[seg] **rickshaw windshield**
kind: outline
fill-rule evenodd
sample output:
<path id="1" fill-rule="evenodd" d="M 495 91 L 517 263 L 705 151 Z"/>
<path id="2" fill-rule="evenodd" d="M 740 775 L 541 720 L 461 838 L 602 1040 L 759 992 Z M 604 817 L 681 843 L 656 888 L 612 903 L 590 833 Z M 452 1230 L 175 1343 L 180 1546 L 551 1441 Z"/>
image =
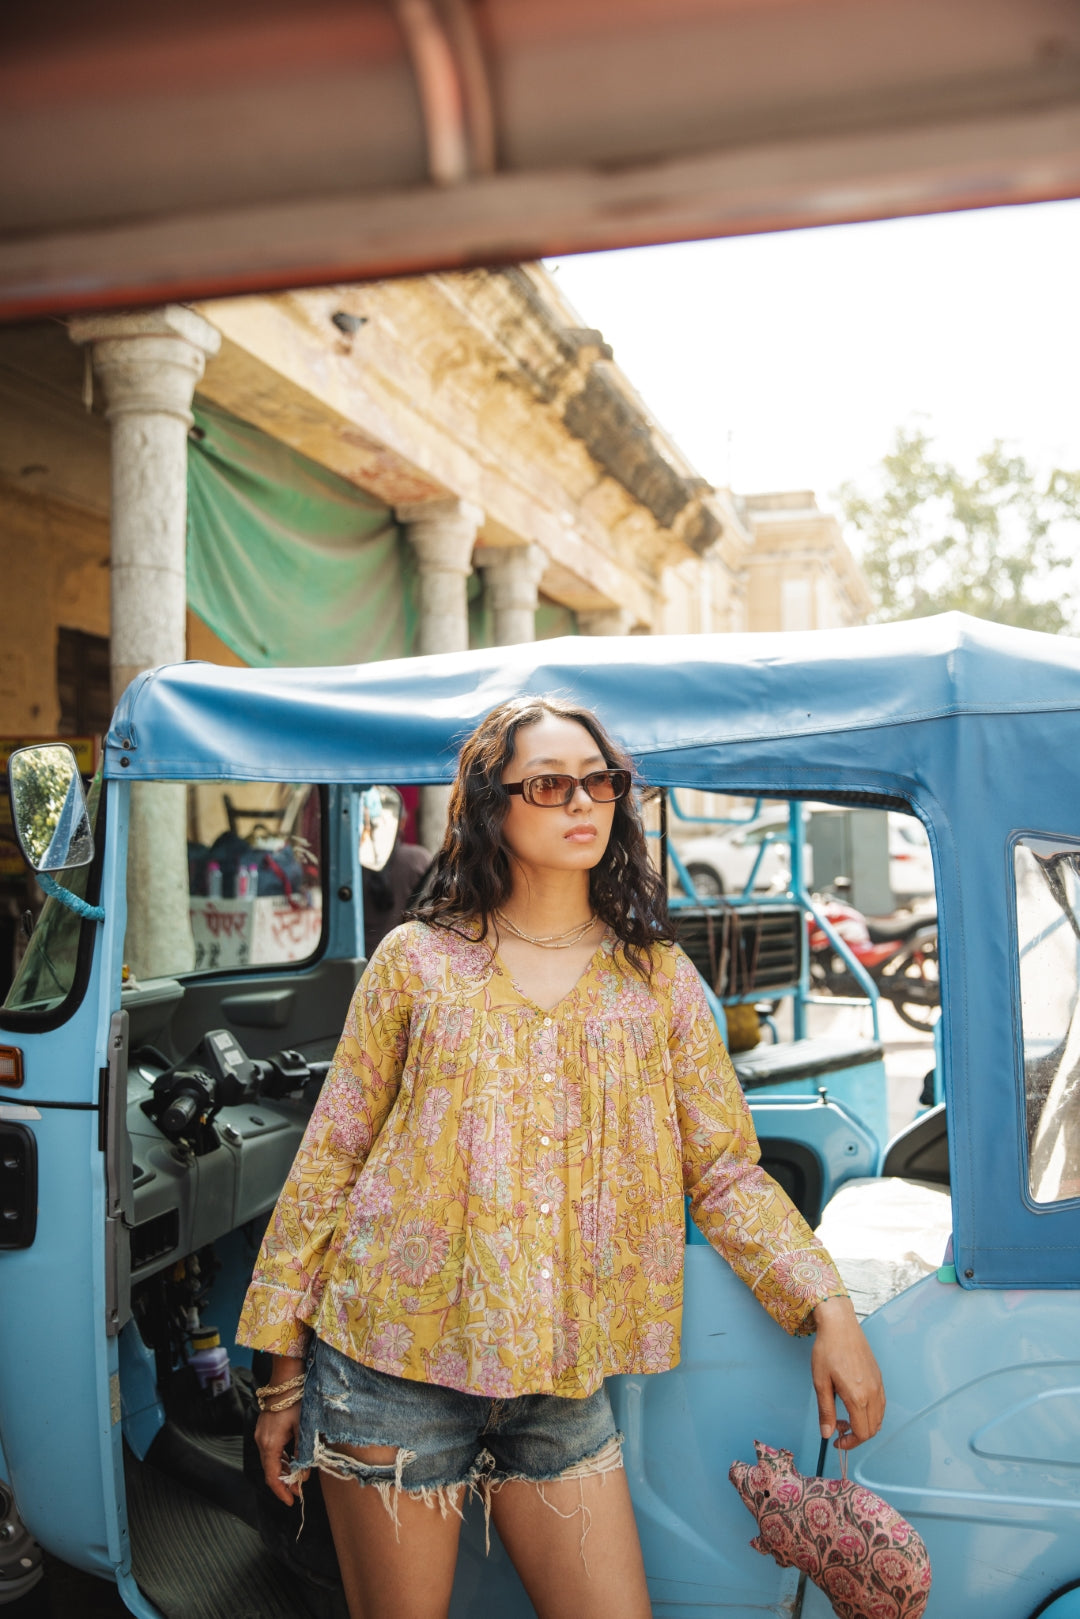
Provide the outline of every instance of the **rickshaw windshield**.
<path id="1" fill-rule="evenodd" d="M 1029 1194 L 1036 1203 L 1056 1203 L 1080 1196 L 1080 845 L 1062 840 L 1024 838 L 1017 843 L 1014 851 L 1028 1150 Z"/>
<path id="2" fill-rule="evenodd" d="M 308 784 L 258 783 L 149 783 L 132 785 L 128 864 L 128 916 L 124 955 L 125 981 L 303 963 L 319 953 L 323 934 L 323 805 L 320 790 Z M 77 982 L 82 919 L 60 901 L 48 898 L 3 1006 L 3 1011 L 47 1015 L 59 1012 Z M 74 894 L 84 899 L 94 866 L 62 874 L 59 880 Z M 101 783 L 96 778 L 89 796 L 91 826 L 96 825 Z"/>
<path id="3" fill-rule="evenodd" d="M 134 783 L 131 792 L 128 863 L 128 911 L 124 953 L 125 981 L 301 963 L 318 953 L 323 933 L 323 808 L 320 790 L 306 783 L 201 781 Z"/>

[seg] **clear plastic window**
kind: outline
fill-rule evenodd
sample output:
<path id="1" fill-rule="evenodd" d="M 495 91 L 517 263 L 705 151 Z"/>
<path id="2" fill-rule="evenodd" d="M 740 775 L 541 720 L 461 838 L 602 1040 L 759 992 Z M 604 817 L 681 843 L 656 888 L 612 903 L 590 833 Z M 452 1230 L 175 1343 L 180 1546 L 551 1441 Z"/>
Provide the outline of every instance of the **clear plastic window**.
<path id="1" fill-rule="evenodd" d="M 1029 1188 L 1031 1197 L 1038 1203 L 1053 1203 L 1080 1196 L 1080 845 L 1059 840 L 1029 838 L 1018 841 L 1014 854 L 1017 912 L 1025 1094 L 1027 1118 Z"/>
<path id="2" fill-rule="evenodd" d="M 318 953 L 322 934 L 323 837 L 320 793 L 316 786 L 273 783 L 201 782 L 197 783 L 137 783 L 132 786 L 128 870 L 128 913 L 125 946 L 125 975 L 136 980 L 303 962 Z"/>

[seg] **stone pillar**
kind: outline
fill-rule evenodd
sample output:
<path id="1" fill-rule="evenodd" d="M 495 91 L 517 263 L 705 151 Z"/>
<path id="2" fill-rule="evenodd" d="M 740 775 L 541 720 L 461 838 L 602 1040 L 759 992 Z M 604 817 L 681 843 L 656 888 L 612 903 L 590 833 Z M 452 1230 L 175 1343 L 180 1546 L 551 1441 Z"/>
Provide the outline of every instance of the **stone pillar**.
<path id="1" fill-rule="evenodd" d="M 417 650 L 421 655 L 461 651 L 468 649 L 468 603 L 466 582 L 472 570 L 472 551 L 483 516 L 483 509 L 462 500 L 448 499 L 399 506 L 395 512 L 415 553 L 419 571 L 418 594 L 419 616 Z M 445 833 L 449 787 L 425 787 L 421 793 L 418 824 L 419 841 L 433 853 L 440 848 Z"/>
<path id="2" fill-rule="evenodd" d="M 111 599 L 110 644 L 114 703 L 135 674 L 160 663 L 183 660 L 186 655 L 186 501 L 187 433 L 192 423 L 191 402 L 207 358 L 219 349 L 220 333 L 194 312 L 177 305 L 135 314 L 86 317 L 72 321 L 69 330 L 74 342 L 91 345 L 94 368 L 103 388 L 111 431 L 112 480 L 110 581 Z"/>
<path id="3" fill-rule="evenodd" d="M 191 402 L 206 361 L 221 345 L 218 331 L 190 309 L 172 305 L 139 313 L 78 318 L 69 325 L 73 342 L 90 346 L 95 373 L 102 384 L 111 431 L 110 652 L 113 702 L 138 673 L 157 664 L 183 660 L 186 655 L 186 504 L 187 434 L 192 422 Z M 132 789 L 129 833 L 128 914 L 125 958 L 138 979 L 175 974 L 195 965 L 188 905 L 186 796 L 181 785 L 139 784 Z"/>
<path id="4" fill-rule="evenodd" d="M 547 555 L 540 545 L 532 543 L 524 546 L 501 548 L 480 548 L 473 559 L 484 574 L 486 591 L 493 615 L 493 633 L 495 645 L 507 645 L 533 641 L 535 637 L 535 618 L 538 602 L 538 587 L 548 564 Z"/>
<path id="5" fill-rule="evenodd" d="M 624 607 L 615 607 L 587 612 L 577 612 L 577 620 L 580 633 L 590 635 L 624 635 L 629 633 L 634 621 L 634 616 L 630 610 Z"/>
<path id="6" fill-rule="evenodd" d="M 468 646 L 468 611 L 466 582 L 472 571 L 472 551 L 483 516 L 481 508 L 455 498 L 400 506 L 395 512 L 416 555 L 419 571 L 419 618 L 417 651 L 422 655 L 466 650 Z"/>

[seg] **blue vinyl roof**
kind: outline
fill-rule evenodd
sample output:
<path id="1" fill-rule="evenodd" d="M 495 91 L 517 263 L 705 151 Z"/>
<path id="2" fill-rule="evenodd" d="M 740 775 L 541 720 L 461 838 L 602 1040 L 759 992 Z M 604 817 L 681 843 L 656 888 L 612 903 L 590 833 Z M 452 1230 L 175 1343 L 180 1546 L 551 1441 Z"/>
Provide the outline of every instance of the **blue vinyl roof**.
<path id="1" fill-rule="evenodd" d="M 106 746 L 106 775 L 132 779 L 222 777 L 241 779 L 436 781 L 451 777 L 457 744 L 484 713 L 507 696 L 559 692 L 591 706 L 656 779 L 687 779 L 717 749 L 753 739 L 802 737 L 912 723 L 930 718 L 1080 707 L 1080 641 L 1009 629 L 953 613 L 927 620 L 822 632 L 661 637 L 569 638 L 459 654 L 330 668 L 235 669 L 197 662 L 166 666 L 137 677 L 120 702 Z M 674 754 L 660 772 L 645 762 Z"/>

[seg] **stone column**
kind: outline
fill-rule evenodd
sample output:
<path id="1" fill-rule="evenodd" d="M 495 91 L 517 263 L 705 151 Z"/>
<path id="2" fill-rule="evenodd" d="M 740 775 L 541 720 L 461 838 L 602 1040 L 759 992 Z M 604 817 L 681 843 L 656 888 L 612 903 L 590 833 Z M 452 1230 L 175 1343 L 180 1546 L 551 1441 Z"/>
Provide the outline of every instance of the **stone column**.
<path id="1" fill-rule="evenodd" d="M 398 506 L 396 513 L 416 556 L 419 569 L 419 619 L 417 652 L 423 654 L 460 651 L 468 649 L 468 611 L 466 582 L 472 571 L 472 550 L 484 514 L 478 506 L 453 498 Z"/>
<path id="2" fill-rule="evenodd" d="M 616 607 L 577 613 L 578 630 L 583 634 L 592 635 L 623 635 L 628 634 L 634 622 L 634 616 L 630 610 L 624 607 Z"/>
<path id="3" fill-rule="evenodd" d="M 538 587 L 548 564 L 547 554 L 539 544 L 531 543 L 524 546 L 478 549 L 473 560 L 484 573 L 486 591 L 493 615 L 494 644 L 507 645 L 533 641 L 535 637 L 535 618 L 538 602 Z"/>
<path id="4" fill-rule="evenodd" d="M 110 583 L 111 595 L 110 644 L 114 703 L 135 674 L 160 663 L 183 660 L 186 654 L 186 501 L 187 433 L 192 423 L 191 402 L 207 358 L 221 345 L 218 330 L 192 311 L 177 305 L 135 314 L 86 317 L 72 321 L 69 330 L 74 342 L 91 346 L 94 368 L 103 388 L 111 431 L 112 478 Z"/>
<path id="5" fill-rule="evenodd" d="M 466 581 L 471 573 L 473 545 L 484 514 L 481 508 L 459 499 L 447 499 L 399 506 L 395 511 L 415 554 L 419 571 L 418 598 L 419 616 L 417 650 L 421 655 L 461 651 L 468 649 L 468 605 Z M 421 793 L 418 830 L 420 842 L 434 853 L 440 848 L 445 833 L 449 787 L 425 787 Z"/>
<path id="6" fill-rule="evenodd" d="M 102 384 L 111 431 L 110 653 L 113 702 L 138 673 L 157 664 L 183 660 L 186 655 L 186 506 L 187 432 L 192 423 L 191 402 L 206 361 L 221 345 L 218 331 L 190 309 L 171 305 L 134 314 L 93 316 L 72 320 L 69 330 L 74 342 L 90 346 L 95 373 Z M 139 784 L 132 789 L 129 840 L 126 960 L 138 979 L 177 974 L 195 965 L 188 904 L 186 799 L 183 785 Z"/>

